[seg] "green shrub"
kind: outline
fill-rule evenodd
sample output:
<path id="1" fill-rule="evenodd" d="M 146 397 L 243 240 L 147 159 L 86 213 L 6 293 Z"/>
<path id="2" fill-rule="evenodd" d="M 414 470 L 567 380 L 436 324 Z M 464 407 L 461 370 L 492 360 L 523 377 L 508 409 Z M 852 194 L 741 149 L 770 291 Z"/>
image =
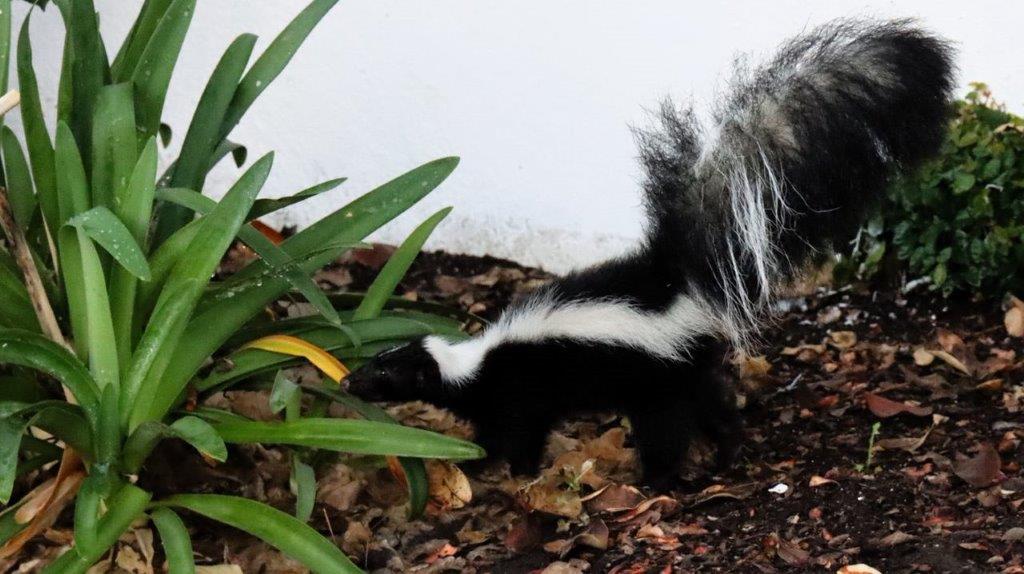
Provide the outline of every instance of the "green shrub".
<path id="1" fill-rule="evenodd" d="M 851 250 L 836 268 L 835 278 L 840 282 L 862 279 L 891 280 L 901 274 L 908 279 L 926 278 L 932 288 L 946 295 L 956 292 L 995 296 L 1024 290 L 1024 158 L 1024 119 L 1009 113 L 994 101 L 985 84 L 974 84 L 965 99 L 956 103 L 956 113 L 939 157 L 915 173 L 899 179 L 891 188 L 881 212 L 865 226 Z"/>
<path id="2" fill-rule="evenodd" d="M 314 457 L 319 450 L 401 458 L 413 512 L 421 511 L 428 495 L 422 458 L 478 458 L 483 452 L 471 443 L 395 424 L 382 410 L 341 393 L 336 383 L 299 387 L 281 371 L 306 356 L 337 382 L 345 373 L 335 357 L 355 363 L 408 338 L 433 333 L 459 336 L 459 322 L 438 315 L 390 309 L 390 295 L 429 234 L 449 211 L 439 211 L 409 235 L 363 297 L 332 298 L 320 291 L 309 275 L 420 200 L 452 173 L 458 158 L 434 160 L 378 187 L 279 244 L 249 224 L 255 219 L 338 186 L 341 178 L 322 183 L 278 200 L 255 199 L 272 168 L 272 153 L 254 161 L 218 203 L 201 194 L 207 172 L 226 156 L 244 164 L 244 148 L 226 139 L 253 101 L 274 79 L 336 0 L 312 0 L 249 66 L 256 38 L 247 33 L 232 41 L 211 76 L 183 140 L 180 154 L 165 174 L 157 174 L 157 141 L 171 132 L 160 120 L 168 88 L 197 0 L 146 0 L 124 44 L 114 52 L 103 47 L 92 0 L 53 0 L 67 26 L 53 140 L 47 128 L 35 78 L 27 17 L 17 42 L 16 70 L 22 94 L 20 112 L 27 146 L 7 127 L 0 134 L 5 189 L 0 195 L 5 249 L 0 249 L 0 499 L 0 555 L 10 555 L 74 501 L 75 545 L 46 569 L 47 573 L 84 572 L 140 517 L 154 520 L 173 573 L 194 572 L 189 536 L 176 512 L 182 508 L 248 531 L 322 573 L 359 571 L 334 544 L 307 525 L 315 493 Z M 292 448 L 294 516 L 241 497 L 184 493 L 157 501 L 135 480 L 157 443 L 164 438 L 182 439 L 208 458 L 224 461 L 231 443 L 279 444 Z M 208 394 L 242 384 L 270 390 L 271 405 L 284 419 L 265 423 L 201 405 Z M 286 293 L 304 297 L 318 313 L 313 316 L 270 322 L 262 311 Z M 223 255 L 237 237 L 261 256 L 237 274 L 211 280 Z M 60 459 L 59 473 L 44 484 L 60 494 L 38 489 L 12 502 L 17 478 Z M 11 44 L 10 0 L 0 0 L 0 54 L 8 55 Z M 333 399 L 363 415 L 364 420 L 334 419 L 322 415 Z M 227 355 L 227 369 L 204 369 L 211 357 Z M 0 58 L 0 90 L 7 85 L 7 58 Z M 38 505 L 43 510 L 23 517 L 18 511 Z"/>

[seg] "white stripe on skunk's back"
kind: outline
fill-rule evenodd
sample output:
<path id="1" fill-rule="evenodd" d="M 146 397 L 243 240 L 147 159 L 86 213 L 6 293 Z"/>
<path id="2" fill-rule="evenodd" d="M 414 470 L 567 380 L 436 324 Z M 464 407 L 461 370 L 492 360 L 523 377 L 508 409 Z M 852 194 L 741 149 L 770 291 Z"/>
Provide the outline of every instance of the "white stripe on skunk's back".
<path id="1" fill-rule="evenodd" d="M 721 324 L 705 303 L 688 295 L 681 295 L 663 312 L 657 313 L 640 310 L 628 302 L 616 300 L 559 301 L 549 295 L 540 294 L 506 313 L 481 335 L 468 341 L 453 344 L 440 337 L 430 336 L 425 339 L 424 346 L 436 361 L 443 379 L 454 384 L 465 384 L 476 375 L 488 352 L 505 342 L 536 343 L 557 339 L 582 341 L 636 349 L 664 359 L 678 359 L 685 356 L 688 344 L 699 336 L 722 332 Z"/>

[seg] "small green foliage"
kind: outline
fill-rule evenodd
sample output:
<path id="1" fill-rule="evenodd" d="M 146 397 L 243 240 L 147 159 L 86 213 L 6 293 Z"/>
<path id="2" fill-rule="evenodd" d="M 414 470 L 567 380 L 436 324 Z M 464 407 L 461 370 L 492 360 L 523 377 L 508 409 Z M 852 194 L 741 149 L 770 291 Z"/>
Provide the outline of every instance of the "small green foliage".
<path id="1" fill-rule="evenodd" d="M 858 279 L 892 280 L 894 274 L 906 274 L 908 279 L 926 278 L 932 289 L 947 295 L 956 292 L 997 296 L 1024 288 L 1024 184 L 1024 118 L 1009 113 L 995 101 L 985 84 L 975 84 L 964 99 L 956 103 L 956 115 L 951 124 L 939 157 L 915 173 L 901 178 L 891 187 L 881 212 L 864 227 L 850 251 L 836 267 L 835 278 L 842 283 Z"/>
<path id="2" fill-rule="evenodd" d="M 876 422 L 872 425 L 869 437 L 867 453 L 865 462 L 862 464 L 857 464 L 853 466 L 857 472 L 866 472 L 870 473 L 873 462 L 873 457 L 875 446 L 876 437 L 880 434 L 881 426 L 881 422 Z"/>

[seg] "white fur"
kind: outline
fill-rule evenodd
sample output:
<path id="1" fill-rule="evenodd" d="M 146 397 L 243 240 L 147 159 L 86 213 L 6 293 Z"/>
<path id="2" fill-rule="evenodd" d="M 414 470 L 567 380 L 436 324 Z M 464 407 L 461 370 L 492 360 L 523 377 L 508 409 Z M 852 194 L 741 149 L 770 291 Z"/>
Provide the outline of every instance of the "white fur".
<path id="1" fill-rule="evenodd" d="M 437 362 L 443 379 L 452 384 L 463 384 L 475 376 L 488 352 L 504 342 L 542 342 L 546 340 L 564 339 L 637 349 L 665 359 L 678 359 L 684 357 L 690 342 L 702 335 L 723 332 L 721 322 L 702 300 L 681 294 L 666 311 L 659 313 L 643 311 L 623 300 L 598 300 L 561 302 L 548 294 L 539 294 L 526 303 L 506 313 L 480 336 L 462 343 L 451 343 L 440 337 L 427 337 L 423 345 Z"/>

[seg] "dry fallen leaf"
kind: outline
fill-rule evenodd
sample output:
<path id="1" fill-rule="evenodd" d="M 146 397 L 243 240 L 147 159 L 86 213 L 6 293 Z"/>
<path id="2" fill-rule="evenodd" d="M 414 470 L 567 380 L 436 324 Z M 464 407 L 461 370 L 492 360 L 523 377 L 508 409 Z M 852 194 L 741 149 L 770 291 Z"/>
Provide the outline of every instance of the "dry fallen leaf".
<path id="1" fill-rule="evenodd" d="M 809 487 L 814 488 L 830 484 L 836 484 L 835 480 L 830 479 L 817 475 L 813 475 L 809 481 Z"/>
<path id="2" fill-rule="evenodd" d="M 894 401 L 872 393 L 865 393 L 865 402 L 870 411 L 875 415 L 881 418 L 888 418 L 903 413 L 908 413 L 917 416 L 928 416 L 932 414 L 931 407 L 917 406 L 906 403 Z"/>
<path id="3" fill-rule="evenodd" d="M 223 564 L 219 565 L 209 565 L 203 566 L 197 565 L 195 568 L 195 574 L 244 574 L 243 570 L 238 565 L 228 564 Z"/>
<path id="4" fill-rule="evenodd" d="M 1024 337 L 1024 309 L 1015 306 L 1007 311 L 1004 317 L 1004 324 L 1008 334 L 1015 337 Z"/>
<path id="5" fill-rule="evenodd" d="M 916 365 L 921 366 L 927 366 L 933 363 L 936 356 L 924 348 L 917 348 L 913 354 L 913 358 Z"/>
<path id="6" fill-rule="evenodd" d="M 858 339 L 856 333 L 852 331 L 834 331 L 829 333 L 830 343 L 832 346 L 840 350 L 845 350 L 851 348 L 856 344 Z"/>
<path id="7" fill-rule="evenodd" d="M 880 571 L 866 564 L 856 564 L 845 566 L 839 569 L 835 574 L 882 574 Z"/>
<path id="8" fill-rule="evenodd" d="M 1000 478 L 1001 460 L 995 448 L 990 443 L 983 443 L 975 456 L 971 457 L 958 456 L 953 463 L 953 469 L 956 475 L 971 485 L 978 488 L 989 486 Z"/>
<path id="9" fill-rule="evenodd" d="M 429 493 L 429 510 L 434 513 L 439 513 L 463 507 L 472 500 L 472 491 L 468 478 L 456 465 L 448 461 L 438 460 L 426 460 L 426 467 L 428 475 Z"/>

